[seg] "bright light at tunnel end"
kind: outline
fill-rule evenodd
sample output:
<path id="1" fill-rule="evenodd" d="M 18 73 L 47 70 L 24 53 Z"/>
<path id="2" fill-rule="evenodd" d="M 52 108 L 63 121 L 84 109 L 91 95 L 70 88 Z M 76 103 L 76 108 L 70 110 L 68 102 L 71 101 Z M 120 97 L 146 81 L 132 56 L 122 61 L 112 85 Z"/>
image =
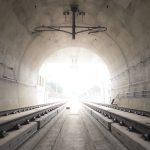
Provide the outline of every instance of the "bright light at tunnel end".
<path id="1" fill-rule="evenodd" d="M 73 114 L 77 114 L 81 111 L 81 107 L 82 105 L 80 101 L 76 100 L 74 100 L 70 99 L 70 100 L 66 105 L 66 107 L 69 107 L 70 113 Z"/>
<path id="2" fill-rule="evenodd" d="M 71 99 L 72 106 L 77 108 L 78 107 L 77 103 L 72 99 L 77 99 L 77 101 L 85 99 L 87 102 L 87 100 L 92 101 L 103 103 L 109 103 L 110 99 L 109 100 L 110 94 L 110 75 L 106 65 L 105 64 L 100 58 L 99 56 L 89 50 L 82 48 L 77 48 L 71 47 L 73 48 L 68 48 L 60 50 L 51 55 L 43 65 L 41 68 L 40 73 L 39 71 L 40 76 L 44 77 L 47 83 L 51 84 L 52 88 L 54 88 L 55 89 L 50 89 L 52 94 L 54 92 L 58 92 L 58 90 L 62 89 L 62 95 Z M 49 98 L 48 97 L 45 101 L 49 102 Z M 56 93 L 53 95 L 55 96 Z"/>

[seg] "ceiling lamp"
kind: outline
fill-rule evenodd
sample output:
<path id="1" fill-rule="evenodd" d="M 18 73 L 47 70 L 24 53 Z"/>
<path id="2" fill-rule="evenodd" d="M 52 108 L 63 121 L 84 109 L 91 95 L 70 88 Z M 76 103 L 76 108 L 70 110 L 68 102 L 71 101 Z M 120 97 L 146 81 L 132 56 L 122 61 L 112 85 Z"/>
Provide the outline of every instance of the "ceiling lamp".
<path id="1" fill-rule="evenodd" d="M 75 39 L 76 38 L 76 34 L 87 32 L 89 33 L 87 34 L 94 33 L 103 32 L 107 30 L 107 28 L 106 27 L 98 26 L 80 26 L 76 25 L 76 16 L 80 15 L 84 16 L 85 14 L 85 12 L 79 10 L 78 5 L 73 4 L 73 5 L 70 6 L 70 11 L 66 11 L 62 14 L 66 15 L 64 16 L 68 15 L 72 15 L 72 25 L 70 26 L 47 26 L 43 25 L 35 27 L 33 31 L 33 33 L 44 32 L 51 31 L 55 31 L 62 32 L 72 35 L 72 39 Z M 71 29 L 71 31 L 70 32 L 66 29 Z M 77 28 L 78 30 L 78 31 L 76 30 Z"/>

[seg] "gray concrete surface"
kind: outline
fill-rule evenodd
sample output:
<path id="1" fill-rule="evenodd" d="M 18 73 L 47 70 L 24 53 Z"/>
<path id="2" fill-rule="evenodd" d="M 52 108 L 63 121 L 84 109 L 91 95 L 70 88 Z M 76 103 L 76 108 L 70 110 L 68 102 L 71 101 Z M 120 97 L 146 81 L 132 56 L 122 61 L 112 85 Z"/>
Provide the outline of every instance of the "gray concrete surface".
<path id="1" fill-rule="evenodd" d="M 129 150 L 150 150 L 150 142 L 148 141 L 146 141 L 141 138 L 141 134 L 136 133 L 132 132 L 129 132 L 129 131 L 126 127 L 122 126 L 118 125 L 120 124 L 115 123 L 111 125 L 111 129 L 113 130 L 111 130 L 113 135 L 119 139 Z"/>
<path id="2" fill-rule="evenodd" d="M 113 122 L 111 119 L 107 118 L 101 114 L 95 111 L 92 110 L 94 109 L 89 108 L 89 107 L 84 105 L 83 108 L 84 109 L 86 109 L 84 110 L 88 112 L 88 113 L 92 111 L 93 112 L 89 114 L 92 115 L 97 121 L 103 125 L 106 129 L 111 130 L 111 125 Z"/>
<path id="3" fill-rule="evenodd" d="M 55 125 L 55 124 L 58 119 L 63 120 L 65 115 L 64 110 L 61 112 L 56 116 L 49 121 L 51 122 L 49 122 L 42 128 L 35 133 L 29 140 L 24 143 L 19 147 L 18 146 L 17 150 L 31 150 L 39 143 L 41 139 L 45 137 L 46 133 L 53 127 L 56 127 L 57 130 L 57 128 L 60 129 L 56 126 Z"/>
<path id="4" fill-rule="evenodd" d="M 106 126 L 108 123 L 106 122 L 109 122 L 110 124 L 110 126 L 109 130 L 112 135 L 109 135 L 109 138 L 110 142 L 112 145 L 117 143 L 115 137 L 125 146 L 130 150 L 149 150 L 150 148 L 150 142 L 143 139 L 141 134 L 134 132 L 130 132 L 128 128 L 124 126 L 119 125 L 119 123 L 112 122 L 110 123 L 110 120 L 105 119 L 103 116 L 97 115 L 96 116 L 94 115 L 93 114 L 94 111 L 91 113 L 87 107 L 84 107 L 84 111 L 89 118 L 90 119 L 96 124 L 99 129 L 100 127 L 101 132 L 107 137 L 108 134 L 106 130 L 102 128 L 109 128 Z M 117 148 L 119 149 L 117 150 L 124 149 L 119 147 L 120 144 L 118 144 Z M 130 117 L 130 114 L 127 113 L 126 116 Z M 142 124 L 142 119 L 139 118 L 138 122 L 140 119 Z M 143 125 L 145 123 L 144 121 Z M 146 124 L 149 125 L 149 123 Z M 120 114 L 122 113 L 117 113 Z M 132 119 L 132 114 L 131 117 Z M 143 117 L 142 115 L 141 118 Z M 148 117 L 147 119 L 149 119 Z M 104 123 L 105 121 L 105 124 Z"/>
<path id="5" fill-rule="evenodd" d="M 109 112 L 113 114 L 123 116 L 121 117 L 125 118 L 129 120 L 132 120 L 136 122 L 144 125 L 150 127 L 150 117 L 137 115 L 137 114 L 126 112 L 111 108 L 95 104 L 92 104 L 94 106 L 101 109 Z M 110 122 L 111 124 L 110 120 L 112 119 L 108 119 L 109 118 L 105 119 L 106 120 L 107 120 L 108 124 Z M 104 116 L 100 117 L 103 118 L 104 118 Z M 86 107 L 86 108 L 90 109 L 87 107 Z M 88 103 L 90 104 L 92 103 Z M 97 114 L 99 114 L 98 112 Z"/>
<path id="6" fill-rule="evenodd" d="M 81 24 L 100 25 L 107 26 L 108 31 L 104 33 L 92 34 L 89 35 L 83 34 L 73 41 L 70 36 L 63 33 L 44 33 L 36 35 L 31 34 L 33 28 L 37 25 L 45 24 L 48 25 L 61 25 L 64 23 L 64 19 L 63 15 L 61 16 L 63 10 L 68 9 L 69 5 L 73 0 L 44 0 L 45 1 L 18 0 L 0 0 L 0 110 L 3 110 L 37 104 L 36 88 L 39 68 L 46 59 L 54 52 L 62 48 L 69 47 L 81 47 L 89 49 L 100 56 L 107 65 L 111 74 L 112 88 L 112 96 L 115 97 L 120 93 L 131 92 L 134 98 L 120 97 L 116 101 L 118 105 L 146 110 L 150 110 L 150 103 L 149 98 L 138 98 L 133 95 L 133 91 L 139 91 L 142 95 L 142 91 L 150 91 L 150 18 L 150 0 L 108 0 L 110 1 L 102 0 L 75 0 L 80 6 L 80 8 L 87 13 L 83 24 L 80 17 L 77 22 Z M 67 26 L 70 22 L 66 22 Z"/>
<path id="7" fill-rule="evenodd" d="M 37 123 L 35 122 L 33 122 L 27 125 L 22 126 L 21 129 L 10 132 L 7 133 L 9 134 L 5 137 L 1 139 L 0 140 L 0 149 L 3 150 L 16 150 L 16 148 L 20 146 L 22 144 L 28 139 L 36 132 L 37 132 Z"/>
<path id="8" fill-rule="evenodd" d="M 122 150 L 126 150 L 126 148 L 121 145 L 119 141 L 118 141 L 112 145 L 109 138 L 110 133 L 107 134 L 107 137 L 94 125 L 92 121 L 87 118 L 84 113 L 73 113 L 68 110 L 66 111 L 68 111 L 64 119 L 58 121 L 53 128 L 49 130 L 49 132 L 45 136 L 34 149 L 35 150 L 62 150 L 60 149 L 67 150 L 110 150 L 115 149 L 113 150 L 118 150 L 121 148 Z"/>

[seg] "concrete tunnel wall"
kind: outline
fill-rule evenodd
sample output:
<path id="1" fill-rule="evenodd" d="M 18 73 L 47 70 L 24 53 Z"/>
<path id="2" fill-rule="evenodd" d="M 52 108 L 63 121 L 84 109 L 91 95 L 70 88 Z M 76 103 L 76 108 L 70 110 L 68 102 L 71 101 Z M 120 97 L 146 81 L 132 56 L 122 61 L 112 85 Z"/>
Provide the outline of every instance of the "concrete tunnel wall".
<path id="1" fill-rule="evenodd" d="M 103 0 L 75 0 L 86 13 L 86 17 L 84 19 L 85 24 L 102 25 L 107 26 L 108 30 L 102 33 L 86 35 L 88 34 L 82 34 L 77 37 L 75 41 L 72 40 L 70 36 L 63 33 L 50 33 L 32 34 L 32 30 L 36 25 L 47 24 L 56 24 L 58 25 L 64 22 L 64 17 L 59 17 L 65 9 L 69 7 L 68 4 L 72 1 L 62 0 L 47 0 L 43 1 L 37 0 L 0 0 L 0 110 L 4 110 L 14 108 L 37 104 L 36 94 L 37 90 L 37 83 L 38 71 L 41 65 L 47 57 L 57 50 L 68 47 L 83 47 L 91 50 L 100 56 L 108 66 L 111 75 L 112 87 L 112 97 L 114 97 L 117 104 L 121 106 L 146 110 L 150 110 L 150 100 L 149 96 L 150 90 L 150 16 L 150 0 L 111 0 L 107 1 Z M 141 95 L 145 92 L 146 96 L 137 96 L 135 92 Z M 78 18 L 78 22 L 81 23 L 81 18 Z M 126 92 L 130 92 L 129 96 L 127 96 Z"/>

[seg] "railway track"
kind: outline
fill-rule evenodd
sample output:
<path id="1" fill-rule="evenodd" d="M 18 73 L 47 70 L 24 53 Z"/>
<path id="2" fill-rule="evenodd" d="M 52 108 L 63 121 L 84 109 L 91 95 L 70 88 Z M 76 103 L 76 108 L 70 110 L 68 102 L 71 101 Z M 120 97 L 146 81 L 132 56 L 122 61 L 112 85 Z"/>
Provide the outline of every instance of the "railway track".
<path id="1" fill-rule="evenodd" d="M 8 110 L 4 111 L 0 111 L 0 117 L 4 116 L 8 116 L 9 115 L 18 113 L 26 111 L 31 110 L 42 107 L 54 104 L 55 103 L 49 103 L 47 104 L 36 105 L 32 106 L 19 108 Z"/>
<path id="2" fill-rule="evenodd" d="M 33 121 L 34 121 L 43 116 L 50 113 L 51 112 L 64 105 L 66 103 L 52 103 L 54 104 L 39 105 L 30 107 L 22 108 L 15 110 L 11 110 L 5 112 L 10 114 L 6 116 L 1 116 L 0 119 L 0 138 L 1 138 L 5 137 L 8 133 L 6 132 L 11 132 L 9 131 L 20 129 L 22 125 L 28 124 Z M 11 113 L 15 111 L 19 112 L 21 113 Z M 24 110 L 22 112 L 18 111 L 20 110 Z M 3 114 L 5 113 L 0 113 Z"/>
<path id="3" fill-rule="evenodd" d="M 141 110 L 128 108 L 124 107 L 120 107 L 114 104 L 112 105 L 107 104 L 95 103 L 95 104 L 107 107 L 115 109 L 126 112 L 133 113 L 138 114 L 136 115 L 146 116 L 150 117 L 150 112 Z"/>
<path id="4" fill-rule="evenodd" d="M 127 127 L 130 132 L 134 132 L 142 135 L 141 136 L 141 137 L 148 141 L 150 141 L 150 117 L 146 116 L 141 116 L 134 113 L 130 113 L 130 112 L 123 111 L 113 108 L 102 105 L 98 105 L 94 103 L 90 103 L 86 102 L 87 103 L 83 103 L 86 107 L 87 109 L 90 108 L 89 112 L 90 114 L 94 113 L 91 111 L 93 110 L 99 114 L 100 114 L 104 117 L 110 119 L 108 120 L 112 120 L 112 122 L 110 122 L 110 128 L 109 128 L 111 131 L 111 124 L 113 123 L 117 123 L 121 126 L 123 126 Z"/>

